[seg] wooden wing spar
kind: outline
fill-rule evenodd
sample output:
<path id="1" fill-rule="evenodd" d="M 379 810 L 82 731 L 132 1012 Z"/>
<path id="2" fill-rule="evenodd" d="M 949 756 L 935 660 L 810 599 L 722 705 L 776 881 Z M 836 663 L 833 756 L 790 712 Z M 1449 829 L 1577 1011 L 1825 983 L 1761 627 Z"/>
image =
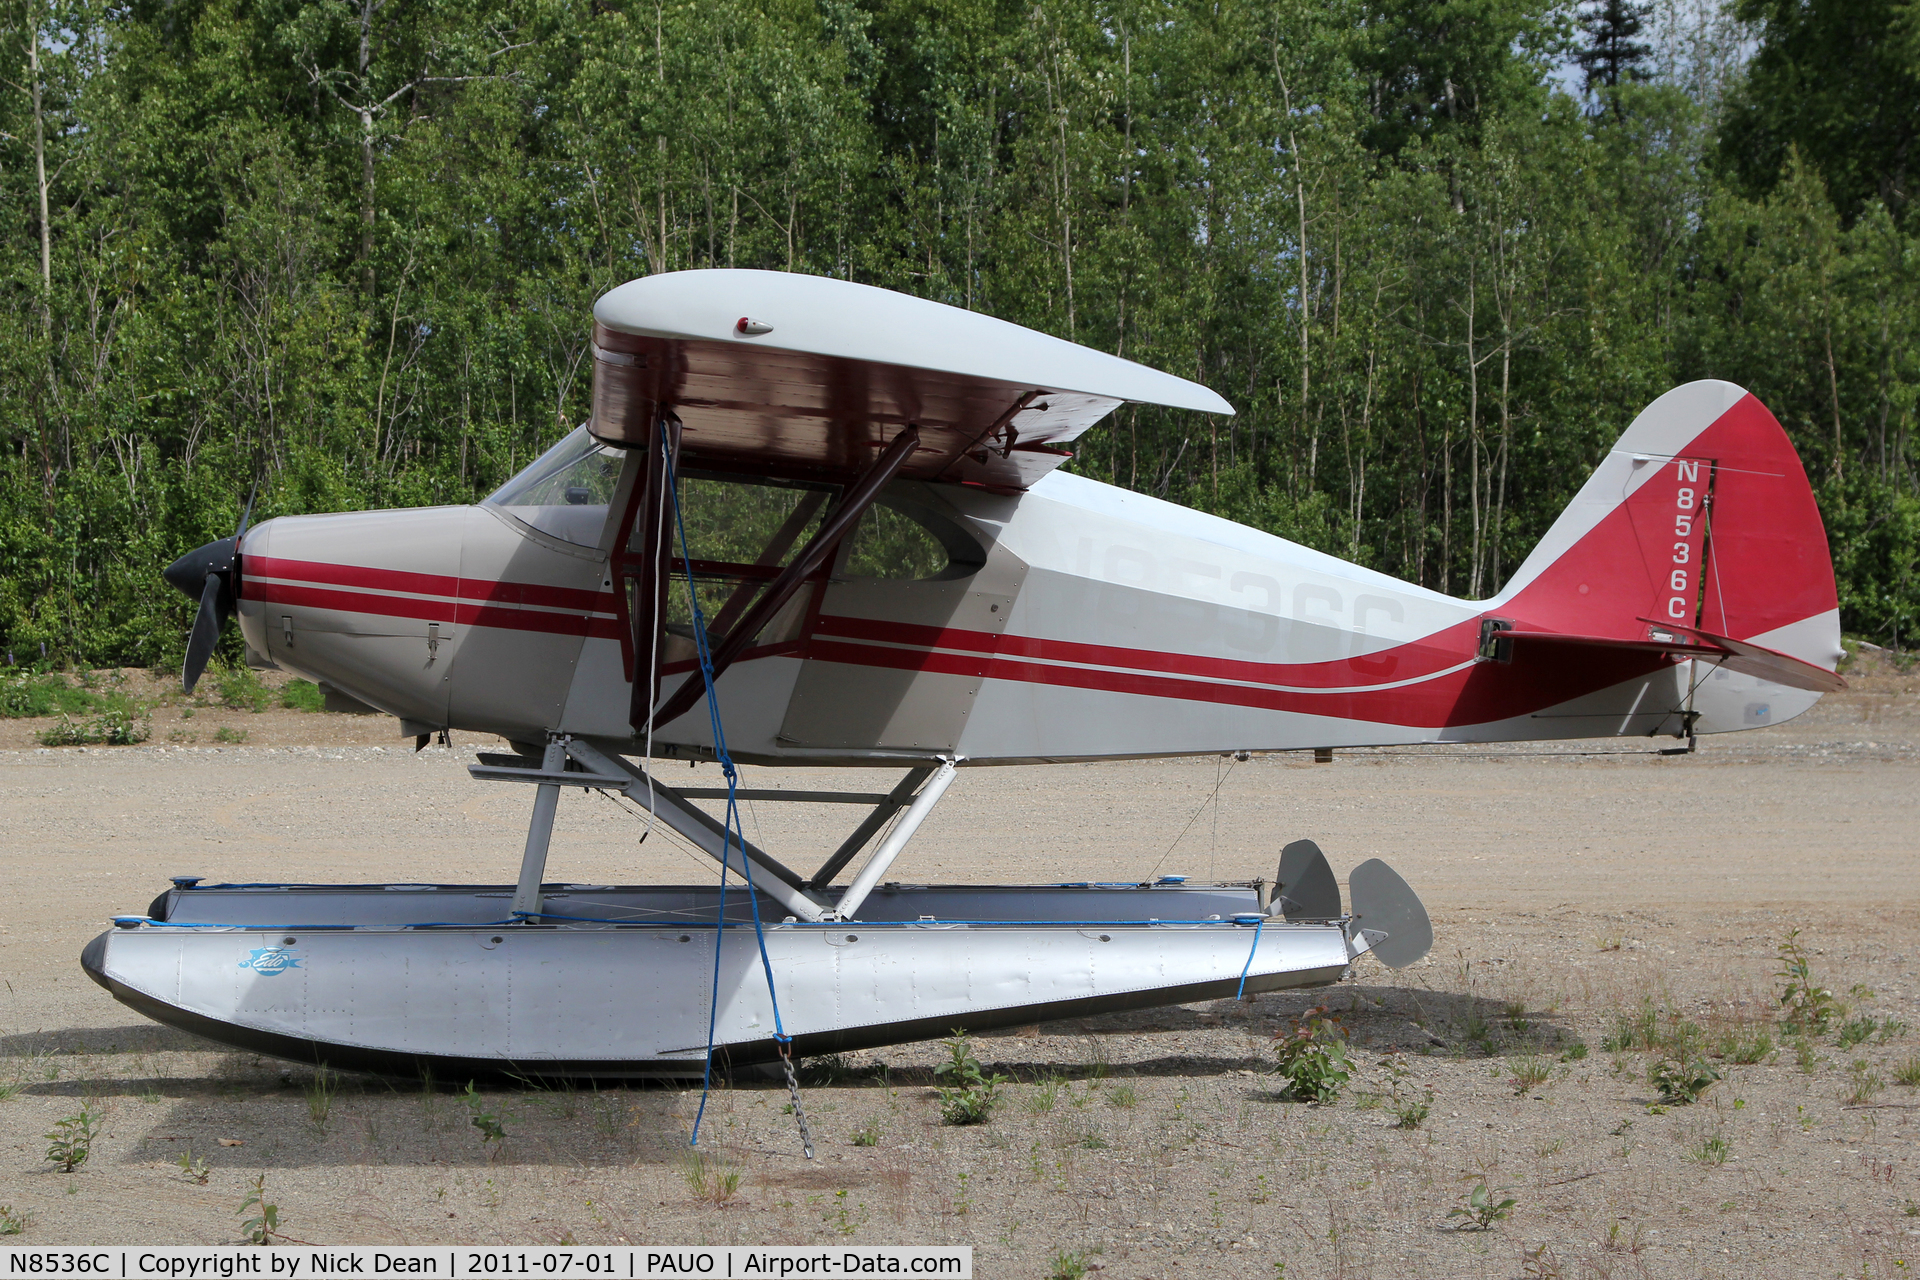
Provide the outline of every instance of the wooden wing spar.
<path id="1" fill-rule="evenodd" d="M 649 439 L 664 411 L 677 417 L 684 465 L 786 478 L 842 478 L 864 473 L 908 425 L 919 428 L 918 445 L 897 472 L 903 477 L 1021 491 L 1072 457 L 1065 447 L 1122 403 L 1133 402 L 1219 414 L 1233 414 L 1230 403 L 1199 384 L 981 314 L 861 284 L 780 272 L 704 269 L 655 275 L 614 288 L 595 305 L 593 435 L 629 446 Z"/>

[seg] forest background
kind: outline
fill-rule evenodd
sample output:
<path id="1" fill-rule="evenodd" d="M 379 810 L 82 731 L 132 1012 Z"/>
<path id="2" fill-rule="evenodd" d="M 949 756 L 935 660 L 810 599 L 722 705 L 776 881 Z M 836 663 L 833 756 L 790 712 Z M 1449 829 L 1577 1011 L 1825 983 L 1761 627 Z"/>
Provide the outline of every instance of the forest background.
<path id="1" fill-rule="evenodd" d="M 175 554 L 231 532 L 256 481 L 256 515 L 472 501 L 588 415 L 590 304 L 611 285 L 655 271 L 722 265 L 833 274 L 988 312 L 1208 383 L 1240 408 L 1231 420 L 1126 408 L 1081 442 L 1076 471 L 1231 517 L 1447 592 L 1482 597 L 1498 587 L 1639 408 L 1681 380 L 1723 376 L 1757 392 L 1792 433 L 1820 497 L 1849 633 L 1907 647 L 1919 613 L 1920 479 L 1912 449 L 1920 375 L 1920 243 L 1912 199 L 1920 116 L 1920 4 L 1913 0 L 1600 0 L 1578 7 L 1520 0 L 0 0 L 0 647 L 18 664 L 175 662 L 193 606 L 158 577 Z"/>

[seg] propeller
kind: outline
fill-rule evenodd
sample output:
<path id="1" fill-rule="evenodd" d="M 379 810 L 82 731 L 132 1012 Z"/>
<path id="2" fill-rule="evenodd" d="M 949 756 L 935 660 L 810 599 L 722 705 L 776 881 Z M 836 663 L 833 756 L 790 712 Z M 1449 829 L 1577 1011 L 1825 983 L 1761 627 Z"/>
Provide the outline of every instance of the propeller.
<path id="1" fill-rule="evenodd" d="M 184 691 L 190 694 L 211 658 L 224 623 L 237 613 L 235 581 L 239 560 L 238 543 L 249 525 L 254 496 L 251 492 L 235 535 L 204 545 L 179 557 L 162 571 L 166 582 L 200 603 L 189 635 L 182 676 Z"/>

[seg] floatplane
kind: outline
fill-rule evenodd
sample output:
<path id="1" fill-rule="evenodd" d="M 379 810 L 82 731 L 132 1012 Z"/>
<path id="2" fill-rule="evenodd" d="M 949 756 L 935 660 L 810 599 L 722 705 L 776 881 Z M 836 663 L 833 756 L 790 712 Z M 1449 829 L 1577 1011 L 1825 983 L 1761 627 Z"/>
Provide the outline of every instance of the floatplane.
<path id="1" fill-rule="evenodd" d="M 199 603 L 183 674 L 190 690 L 233 618 L 253 656 L 395 717 L 417 744 L 450 730 L 496 735 L 512 749 L 481 754 L 473 778 L 533 788 L 532 816 L 514 884 L 212 884 L 188 875 L 85 947 L 84 969 L 119 1000 L 157 1021 L 266 1055 L 382 1072 L 603 1078 L 698 1075 L 716 1053 L 739 1065 L 1053 1019 L 1334 983 L 1364 955 L 1402 967 L 1429 951 L 1432 927 L 1414 891 L 1377 858 L 1338 878 L 1310 840 L 1286 844 L 1272 881 L 939 885 L 897 878 L 914 833 L 963 771 L 1042 763 L 1411 744 L 1705 735 L 1781 723 L 1840 685 L 1838 610 L 1827 542 L 1801 462 L 1772 414 L 1737 385 L 1701 380 L 1665 393 L 1634 420 L 1511 580 L 1488 600 L 1452 598 L 1238 524 L 1065 471 L 1073 442 L 1124 403 L 1225 416 L 1233 407 L 1205 386 L 989 317 L 861 284 L 784 273 L 716 269 L 654 275 L 611 290 L 594 307 L 592 416 L 478 505 L 277 517 L 182 556 L 165 576 Z M 556 804 L 571 787 L 609 792 L 715 861 L 713 883 L 664 885 L 569 884 L 545 875 Z M 733 806 L 746 799 L 863 808 L 833 854 L 807 872 L 744 839 Z M 748 789 L 735 765 L 900 771 L 887 791 Z M 676 787 L 660 765 L 721 761 L 726 788 Z"/>

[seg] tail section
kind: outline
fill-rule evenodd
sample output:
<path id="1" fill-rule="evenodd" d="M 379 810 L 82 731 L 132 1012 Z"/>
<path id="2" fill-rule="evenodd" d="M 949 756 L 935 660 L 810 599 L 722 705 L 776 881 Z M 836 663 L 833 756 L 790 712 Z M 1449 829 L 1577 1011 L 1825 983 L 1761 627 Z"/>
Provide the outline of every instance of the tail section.
<path id="1" fill-rule="evenodd" d="M 1699 658 L 1693 707 L 1697 731 L 1710 732 L 1776 723 L 1799 713 L 1840 682 L 1831 673 L 1842 655 L 1836 589 L 1824 527 L 1801 462 L 1779 423 L 1756 398 L 1731 383 L 1701 380 L 1669 391 L 1640 413 L 1491 607 L 1522 635 L 1651 648 Z"/>

